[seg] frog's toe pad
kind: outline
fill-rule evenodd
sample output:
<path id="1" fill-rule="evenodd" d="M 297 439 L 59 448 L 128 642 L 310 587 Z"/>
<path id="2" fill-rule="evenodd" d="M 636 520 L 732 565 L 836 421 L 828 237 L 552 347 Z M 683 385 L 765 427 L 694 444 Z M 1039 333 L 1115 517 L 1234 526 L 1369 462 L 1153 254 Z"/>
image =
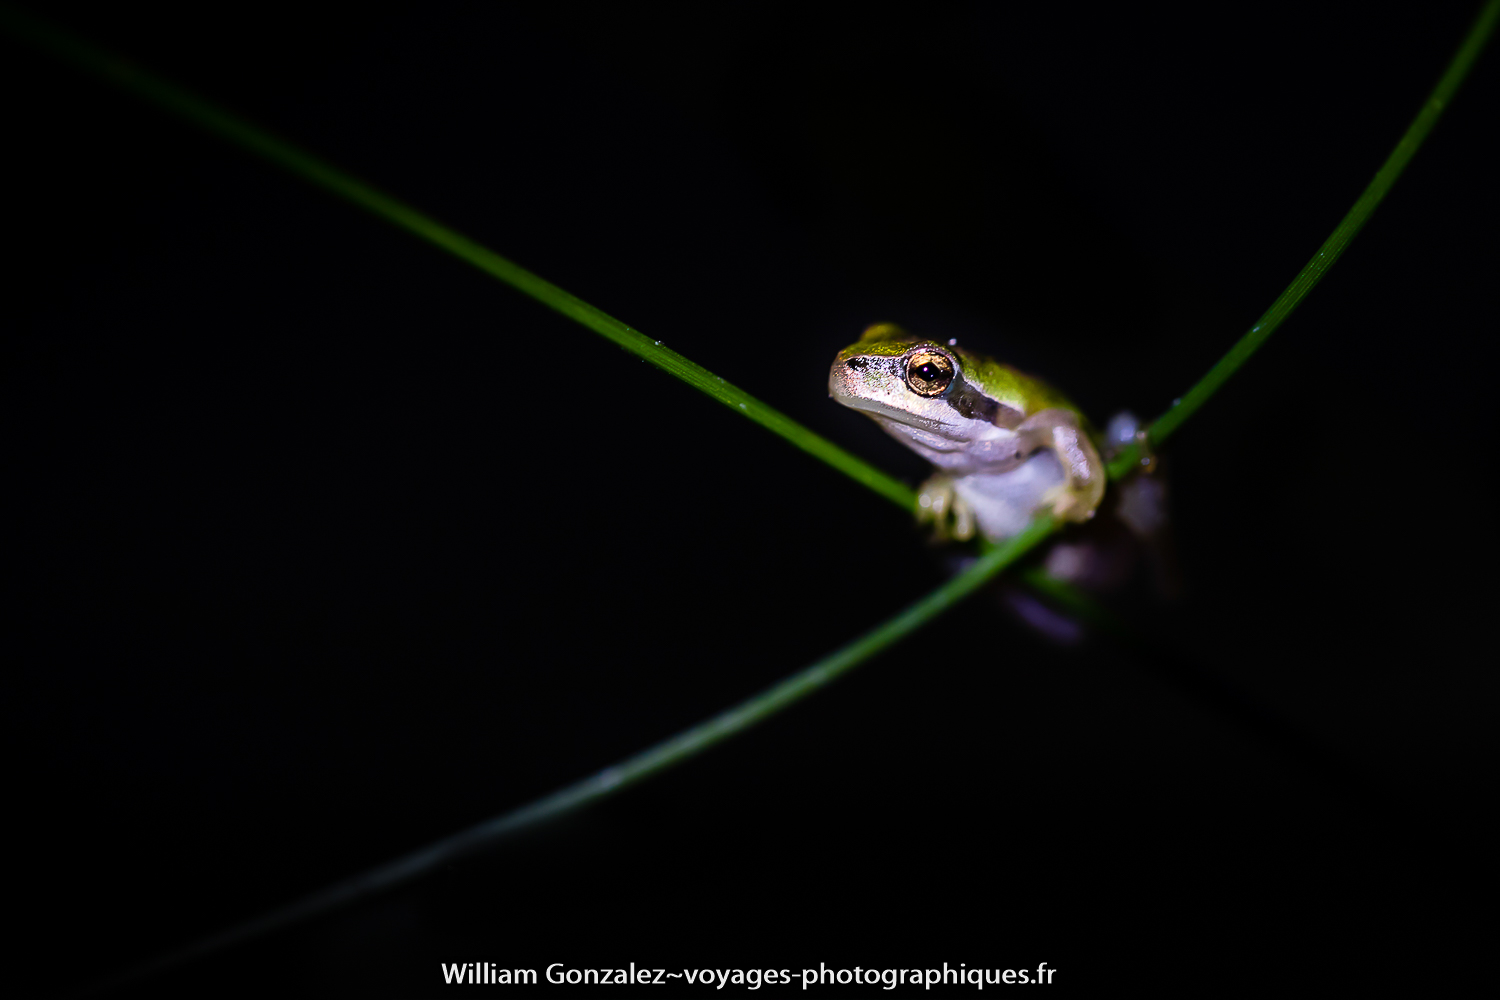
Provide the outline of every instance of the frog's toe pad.
<path id="1" fill-rule="evenodd" d="M 952 480 L 943 476 L 934 476 L 922 484 L 918 492 L 916 515 L 918 524 L 933 523 L 935 538 L 942 539 L 950 537 L 960 540 L 971 538 L 974 532 L 974 515 L 966 501 L 955 492 Z"/>
<path id="2" fill-rule="evenodd" d="M 1081 522 L 1091 519 L 1094 514 L 1094 506 L 1088 502 L 1086 498 L 1064 487 L 1057 490 L 1055 494 L 1048 498 L 1052 515 L 1059 520 Z"/>

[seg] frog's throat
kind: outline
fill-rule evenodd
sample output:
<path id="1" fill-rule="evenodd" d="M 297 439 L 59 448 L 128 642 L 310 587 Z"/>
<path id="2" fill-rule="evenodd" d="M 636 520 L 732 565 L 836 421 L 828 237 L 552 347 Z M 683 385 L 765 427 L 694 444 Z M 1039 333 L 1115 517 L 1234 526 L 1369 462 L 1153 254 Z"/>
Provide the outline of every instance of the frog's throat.
<path id="1" fill-rule="evenodd" d="M 954 452 L 964 450 L 971 442 L 967 439 L 944 431 L 959 432 L 961 428 L 902 412 L 899 418 L 885 414 L 873 408 L 860 408 L 891 435 L 908 442 L 918 444 L 925 450 L 939 452 Z"/>
<path id="2" fill-rule="evenodd" d="M 1024 457 L 1024 449 L 1018 449 L 1018 438 L 1013 432 L 987 425 L 970 429 L 981 432 L 974 436 L 957 439 L 935 434 L 908 424 L 876 417 L 876 421 L 888 433 L 941 470 L 957 473 L 989 472 L 998 473 L 1015 467 Z"/>

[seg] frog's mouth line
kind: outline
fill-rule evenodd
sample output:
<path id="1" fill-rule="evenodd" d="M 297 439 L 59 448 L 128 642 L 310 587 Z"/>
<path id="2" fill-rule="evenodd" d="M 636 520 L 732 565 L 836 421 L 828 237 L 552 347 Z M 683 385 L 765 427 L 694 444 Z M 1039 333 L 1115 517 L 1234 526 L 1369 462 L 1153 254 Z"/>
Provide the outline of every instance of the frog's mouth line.
<path id="1" fill-rule="evenodd" d="M 963 451 L 970 443 L 965 439 L 951 437 L 938 429 L 924 426 L 930 421 L 924 421 L 920 424 L 910 420 L 898 420 L 866 410 L 867 414 L 888 428 L 892 427 L 926 433 L 932 437 L 921 442 L 923 446 L 934 452 L 945 453 Z"/>
<path id="2" fill-rule="evenodd" d="M 934 450 L 944 452 L 962 450 L 967 444 L 967 439 L 946 432 L 959 429 L 955 424 L 916 414 L 896 406 L 849 392 L 841 380 L 835 379 L 832 385 L 834 397 L 843 405 L 862 413 L 883 424 L 918 432 L 940 441 L 923 442 Z M 939 403 L 951 411 L 956 418 L 960 415 L 944 400 Z"/>
<path id="3" fill-rule="evenodd" d="M 926 430 L 947 438 L 942 429 L 948 425 L 934 419 L 917 415 L 893 405 L 863 396 L 851 394 L 841 386 L 837 386 L 834 397 L 849 408 L 878 419 L 886 420 L 906 426 Z"/>

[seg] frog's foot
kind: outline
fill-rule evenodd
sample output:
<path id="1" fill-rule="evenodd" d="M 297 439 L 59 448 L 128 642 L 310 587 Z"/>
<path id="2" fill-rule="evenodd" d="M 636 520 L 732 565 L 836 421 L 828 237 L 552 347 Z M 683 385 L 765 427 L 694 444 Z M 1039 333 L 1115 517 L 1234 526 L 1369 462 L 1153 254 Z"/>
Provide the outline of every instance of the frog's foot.
<path id="1" fill-rule="evenodd" d="M 1068 493 L 1065 487 L 1059 487 L 1047 492 L 1043 499 L 1043 503 L 1039 505 L 1038 511 L 1049 513 L 1055 519 L 1062 522 L 1069 521 L 1068 514 L 1074 509 L 1076 502 Z"/>
<path id="2" fill-rule="evenodd" d="M 936 474 L 924 482 L 918 491 L 916 514 L 918 524 L 933 522 L 935 539 L 942 540 L 950 537 L 962 541 L 974 536 L 974 514 L 968 503 L 955 492 L 952 478 Z"/>
<path id="3" fill-rule="evenodd" d="M 1090 492 L 1082 492 L 1068 484 L 1064 484 L 1047 491 L 1040 506 L 1043 510 L 1049 508 L 1052 516 L 1060 521 L 1082 522 L 1092 519 L 1095 513 L 1098 501 Z"/>

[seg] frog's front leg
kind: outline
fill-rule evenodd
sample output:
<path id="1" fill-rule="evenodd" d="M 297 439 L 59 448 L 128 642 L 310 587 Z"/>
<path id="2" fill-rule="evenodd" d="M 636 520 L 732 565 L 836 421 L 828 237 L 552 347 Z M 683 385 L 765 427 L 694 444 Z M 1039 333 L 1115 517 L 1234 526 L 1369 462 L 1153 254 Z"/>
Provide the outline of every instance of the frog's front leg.
<path id="1" fill-rule="evenodd" d="M 961 541 L 967 540 L 974 535 L 974 514 L 968 502 L 955 492 L 953 479 L 938 473 L 925 481 L 918 490 L 916 517 L 919 525 L 930 521 L 934 523 L 935 535 L 938 539 L 952 537 Z M 948 520 L 952 516 L 951 532 L 948 526 Z"/>
<path id="2" fill-rule="evenodd" d="M 1066 480 L 1047 497 L 1054 516 L 1065 521 L 1085 521 L 1091 518 L 1103 497 L 1106 484 L 1106 470 L 1093 443 L 1079 424 L 1075 414 L 1061 409 L 1045 409 L 1030 416 L 1015 429 L 1026 452 L 1045 447 L 1053 450 L 1063 467 Z"/>

